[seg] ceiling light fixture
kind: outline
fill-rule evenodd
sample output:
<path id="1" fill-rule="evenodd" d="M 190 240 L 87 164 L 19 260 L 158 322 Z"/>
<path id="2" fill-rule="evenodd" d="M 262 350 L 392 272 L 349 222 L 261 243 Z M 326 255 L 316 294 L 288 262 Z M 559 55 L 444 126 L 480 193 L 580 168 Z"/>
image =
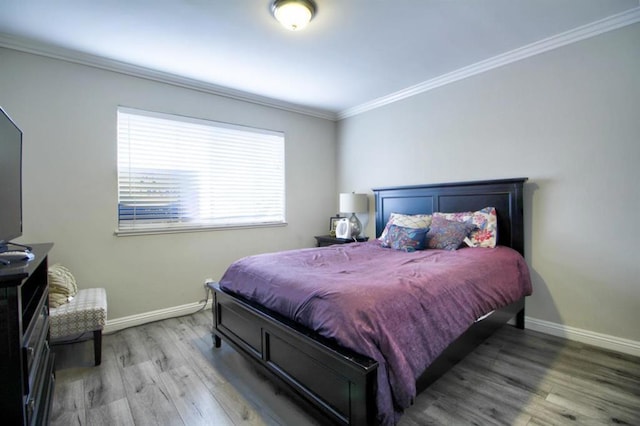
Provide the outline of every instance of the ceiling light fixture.
<path id="1" fill-rule="evenodd" d="M 311 20 L 314 16 L 316 11 L 316 6 L 313 0 L 274 0 L 271 6 L 272 15 L 287 29 L 293 31 L 297 31 L 303 29 Z"/>

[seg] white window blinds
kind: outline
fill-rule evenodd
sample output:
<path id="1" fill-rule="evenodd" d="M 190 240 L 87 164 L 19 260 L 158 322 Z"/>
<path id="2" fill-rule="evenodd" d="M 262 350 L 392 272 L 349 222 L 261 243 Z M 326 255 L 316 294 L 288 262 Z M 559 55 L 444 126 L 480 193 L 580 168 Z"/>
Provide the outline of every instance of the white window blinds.
<path id="1" fill-rule="evenodd" d="M 132 231 L 173 230 L 208 227 L 247 226 L 283 223 L 285 219 L 284 133 L 120 107 L 118 111 L 118 230 L 122 232 Z"/>

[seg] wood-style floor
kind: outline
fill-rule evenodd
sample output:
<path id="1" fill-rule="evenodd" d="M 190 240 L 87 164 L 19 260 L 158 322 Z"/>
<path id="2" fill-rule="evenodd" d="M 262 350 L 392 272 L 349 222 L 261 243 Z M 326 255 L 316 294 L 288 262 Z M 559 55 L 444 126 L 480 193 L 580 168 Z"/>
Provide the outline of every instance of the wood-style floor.
<path id="1" fill-rule="evenodd" d="M 124 330 L 103 337 L 103 365 L 93 368 L 92 342 L 82 342 L 55 347 L 57 372 L 51 425 L 75 425 L 313 425 L 322 423 L 259 374 L 224 342 L 221 349 L 212 349 L 210 311 L 205 311 L 188 316 L 166 320 Z M 505 326 L 457 366 L 417 397 L 416 404 L 406 411 L 399 425 L 590 425 L 617 424 L 640 425 L 640 359 L 530 331 Z"/>

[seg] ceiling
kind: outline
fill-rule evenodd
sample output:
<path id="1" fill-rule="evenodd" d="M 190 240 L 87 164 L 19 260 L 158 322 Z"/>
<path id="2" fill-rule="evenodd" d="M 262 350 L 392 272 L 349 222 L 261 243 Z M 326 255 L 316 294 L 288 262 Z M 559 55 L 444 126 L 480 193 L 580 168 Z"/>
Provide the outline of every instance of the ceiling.
<path id="1" fill-rule="evenodd" d="M 294 105 L 335 116 L 362 105 L 556 35 L 623 13 L 639 11 L 639 0 L 316 0 L 318 12 L 304 31 L 290 32 L 281 27 L 270 14 L 270 0 L 0 0 L 0 45 L 53 56 L 89 62 L 101 59 L 192 81 L 220 92 Z"/>

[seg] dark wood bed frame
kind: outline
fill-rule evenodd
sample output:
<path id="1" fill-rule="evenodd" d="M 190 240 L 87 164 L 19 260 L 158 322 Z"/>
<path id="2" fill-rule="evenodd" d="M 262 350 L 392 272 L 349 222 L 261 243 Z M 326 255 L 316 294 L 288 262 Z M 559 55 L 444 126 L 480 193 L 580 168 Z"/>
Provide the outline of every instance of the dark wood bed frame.
<path id="1" fill-rule="evenodd" d="M 279 382 L 303 403 L 318 410 L 327 422 L 350 425 L 376 425 L 376 400 L 377 362 L 344 348 L 308 329 L 255 303 L 222 290 L 217 283 L 210 283 L 210 287 L 213 291 L 214 347 L 220 347 L 222 339 Z M 374 189 L 376 212 L 376 232 L 378 237 L 392 212 L 411 214 L 442 212 L 475 211 L 488 206 L 496 207 L 498 217 L 498 244 L 511 247 L 524 255 L 523 188 L 526 178 L 383 188 Z M 477 322 L 447 348 L 427 369 L 417 381 L 418 391 L 422 391 L 480 344 L 496 330 L 515 317 L 517 328 L 524 328 L 524 299 L 496 311 L 481 321 Z"/>

